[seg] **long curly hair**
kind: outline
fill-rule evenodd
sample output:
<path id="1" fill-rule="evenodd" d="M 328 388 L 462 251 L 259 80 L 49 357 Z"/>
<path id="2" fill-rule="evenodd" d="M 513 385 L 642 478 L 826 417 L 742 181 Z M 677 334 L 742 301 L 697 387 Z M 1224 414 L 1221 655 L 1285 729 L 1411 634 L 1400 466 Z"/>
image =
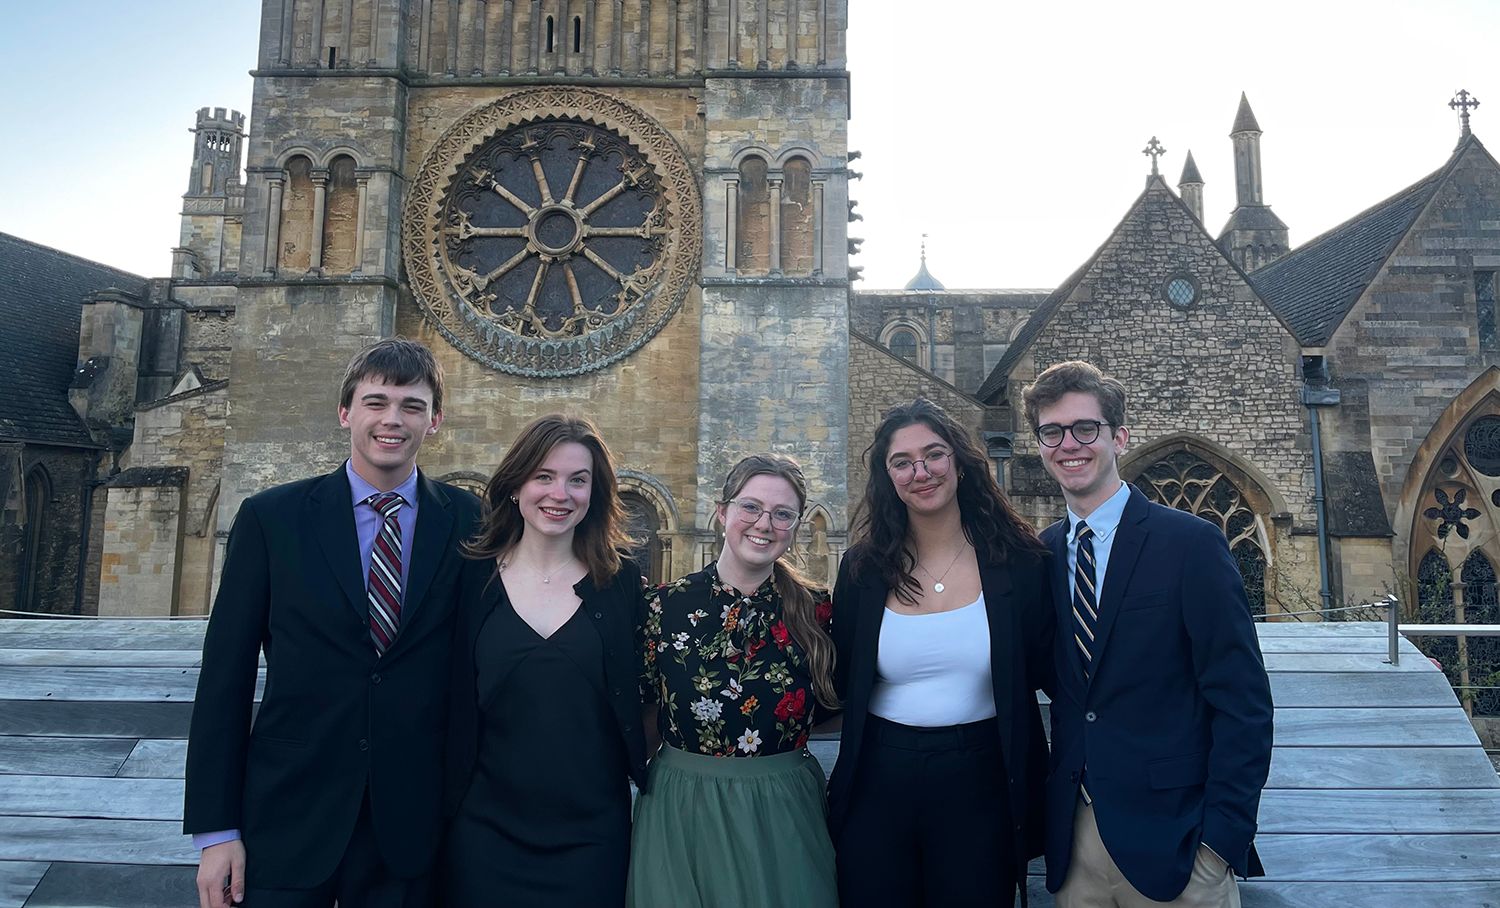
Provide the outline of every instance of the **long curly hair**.
<path id="1" fill-rule="evenodd" d="M 988 460 L 971 432 L 955 421 L 942 407 L 922 397 L 894 408 L 886 413 L 865 456 L 868 479 L 854 522 L 855 543 L 850 552 L 856 572 L 876 572 L 901 601 L 914 605 L 921 586 L 913 574 L 915 559 L 908 546 L 909 520 L 907 506 L 899 497 L 885 464 L 895 432 L 918 422 L 931 430 L 952 450 L 962 528 L 981 566 L 1005 564 L 1018 554 L 1046 552 L 1033 527 L 1010 504 L 991 471 Z"/>
<path id="2" fill-rule="evenodd" d="M 464 554 L 473 559 L 493 559 L 512 548 L 520 539 L 526 524 L 511 498 L 529 479 L 558 444 L 569 442 L 579 443 L 590 451 L 592 462 L 591 493 L 588 511 L 575 528 L 572 547 L 575 556 L 584 564 L 597 589 L 603 589 L 620 569 L 620 551 L 630 546 L 612 456 L 593 423 L 584 418 L 553 414 L 536 418 L 522 430 L 486 485 L 482 499 L 482 523 L 475 537 L 464 544 Z"/>

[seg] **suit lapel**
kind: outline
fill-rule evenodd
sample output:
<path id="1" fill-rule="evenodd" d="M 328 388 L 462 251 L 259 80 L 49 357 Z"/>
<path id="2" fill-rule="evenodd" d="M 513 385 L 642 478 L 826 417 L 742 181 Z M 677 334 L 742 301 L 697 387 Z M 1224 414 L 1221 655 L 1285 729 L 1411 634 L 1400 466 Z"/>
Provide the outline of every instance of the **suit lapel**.
<path id="1" fill-rule="evenodd" d="M 1061 660 L 1067 666 L 1058 670 L 1068 672 L 1080 688 L 1086 686 L 1087 680 L 1084 674 L 1081 657 L 1072 639 L 1078 626 L 1072 614 L 1072 591 L 1068 568 L 1068 523 L 1065 519 L 1053 525 L 1053 532 L 1049 547 L 1053 556 L 1051 560 L 1051 587 L 1057 620 L 1058 633 L 1061 640 L 1066 641 L 1066 645 L 1058 647 L 1066 654 Z"/>
<path id="2" fill-rule="evenodd" d="M 851 682 L 851 698 L 863 707 L 867 707 L 876 674 L 880 630 L 885 611 L 885 604 L 889 594 L 889 588 L 879 578 L 872 578 L 869 586 L 861 587 L 860 600 L 860 615 L 856 629 L 854 669 L 858 672 Z"/>
<path id="3" fill-rule="evenodd" d="M 1016 668 L 1015 660 L 1018 649 L 1013 638 L 1015 631 L 1015 604 L 1011 595 L 1013 586 L 1009 569 L 1002 565 L 981 567 L 981 581 L 989 627 L 993 693 L 996 710 L 1002 721 L 998 722 L 1003 754 L 1012 754 L 1012 723 L 1009 719 L 1014 698 L 1012 690 Z"/>
<path id="4" fill-rule="evenodd" d="M 446 492 L 418 471 L 418 511 L 413 540 L 410 548 L 412 560 L 407 579 L 407 589 L 403 595 L 401 629 L 406 628 L 420 607 L 441 562 L 450 547 L 450 538 L 453 521 Z"/>
<path id="5" fill-rule="evenodd" d="M 355 609 L 362 623 L 367 622 L 369 609 L 365 580 L 360 575 L 362 559 L 359 551 L 353 511 L 352 493 L 342 465 L 317 485 L 311 497 L 315 533 L 332 574 L 345 594 L 350 606 Z"/>
<path id="6" fill-rule="evenodd" d="M 1099 675 L 1099 665 L 1107 653 L 1109 636 L 1142 548 L 1148 534 L 1142 523 L 1149 514 L 1149 502 L 1133 486 L 1110 549 L 1104 581 L 1104 595 L 1100 607 L 1096 634 L 1093 678 Z"/>

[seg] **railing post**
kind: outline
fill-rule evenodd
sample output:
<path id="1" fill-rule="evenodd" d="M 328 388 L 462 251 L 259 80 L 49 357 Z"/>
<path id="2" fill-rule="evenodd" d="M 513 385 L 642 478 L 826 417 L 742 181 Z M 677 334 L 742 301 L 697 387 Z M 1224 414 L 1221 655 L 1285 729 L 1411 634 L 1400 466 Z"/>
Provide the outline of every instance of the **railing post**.
<path id="1" fill-rule="evenodd" d="M 1388 597 L 1388 635 L 1389 655 L 1388 662 L 1392 665 L 1399 665 L 1399 640 L 1398 623 L 1399 603 L 1397 597 L 1392 595 Z"/>

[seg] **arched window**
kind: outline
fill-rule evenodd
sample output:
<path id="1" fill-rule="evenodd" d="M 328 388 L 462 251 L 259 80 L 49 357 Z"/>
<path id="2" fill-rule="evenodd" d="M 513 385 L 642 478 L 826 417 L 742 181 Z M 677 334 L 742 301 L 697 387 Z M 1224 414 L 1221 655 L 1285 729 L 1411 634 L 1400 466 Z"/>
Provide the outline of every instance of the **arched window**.
<path id="1" fill-rule="evenodd" d="M 581 52 L 582 24 L 581 17 L 575 16 L 573 22 L 573 53 Z"/>
<path id="2" fill-rule="evenodd" d="M 665 582 L 662 546 L 658 533 L 661 527 L 661 519 L 653 505 L 642 496 L 632 491 L 623 491 L 620 495 L 621 506 L 626 515 L 627 532 L 634 540 L 631 550 L 631 557 L 640 568 L 643 576 L 649 583 L 657 584 Z"/>
<path id="3" fill-rule="evenodd" d="M 814 257 L 814 209 L 812 197 L 811 164 L 805 158 L 794 158 L 786 162 L 783 169 L 784 179 L 781 200 L 781 271 L 788 276 L 807 276 L 812 274 Z"/>
<path id="4" fill-rule="evenodd" d="M 899 328 L 889 336 L 888 347 L 893 354 L 914 364 L 918 364 L 918 344 L 916 334 L 909 329 Z"/>
<path id="5" fill-rule="evenodd" d="M 736 270 L 741 275 L 768 275 L 770 270 L 770 194 L 767 179 L 768 166 L 764 159 L 752 155 L 746 158 L 740 166 L 738 217 L 737 231 L 738 243 Z"/>
<path id="6" fill-rule="evenodd" d="M 330 166 L 322 241 L 323 245 L 322 266 L 325 272 L 343 274 L 352 272 L 358 264 L 354 261 L 357 242 L 358 204 L 358 190 L 355 172 L 356 165 L 352 157 L 345 155 L 334 159 Z"/>
<path id="7" fill-rule="evenodd" d="M 550 53 L 554 53 L 554 40 L 555 22 L 552 16 L 546 17 L 546 52 Z"/>
<path id="8" fill-rule="evenodd" d="M 1497 576 L 1494 567 L 1485 555 L 1476 550 L 1464 561 L 1462 574 L 1465 624 L 1500 624 L 1500 599 L 1497 595 Z M 1473 690 L 1473 715 L 1500 716 L 1500 690 L 1494 690 L 1495 682 L 1491 680 L 1500 669 L 1500 638 L 1492 637 L 1468 636 L 1466 642 L 1470 686 L 1492 688 Z"/>
<path id="9" fill-rule="evenodd" d="M 311 177 L 312 163 L 307 157 L 299 155 L 290 159 L 286 166 L 286 189 L 283 196 L 279 238 L 280 248 L 277 256 L 280 268 L 296 271 L 305 271 L 310 267 L 313 236 L 314 189 Z"/>
<path id="10" fill-rule="evenodd" d="M 43 539 L 47 518 L 47 506 L 51 497 L 50 483 L 44 469 L 37 467 L 28 472 L 24 481 L 24 512 L 25 524 L 22 530 L 22 545 L 19 563 L 20 575 L 15 608 L 21 611 L 41 611 L 40 583 Z"/>

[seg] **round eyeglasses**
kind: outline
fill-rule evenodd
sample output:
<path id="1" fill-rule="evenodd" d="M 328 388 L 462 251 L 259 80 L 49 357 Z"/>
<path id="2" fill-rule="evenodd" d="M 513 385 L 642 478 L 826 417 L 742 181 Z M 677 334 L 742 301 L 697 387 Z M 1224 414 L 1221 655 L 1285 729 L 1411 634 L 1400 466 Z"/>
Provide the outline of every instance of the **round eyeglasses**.
<path id="1" fill-rule="evenodd" d="M 1038 440 L 1044 447 L 1055 448 L 1062 444 L 1065 434 L 1070 432 L 1077 443 L 1081 445 L 1088 445 L 1097 440 L 1103 428 L 1111 424 L 1096 420 L 1079 420 L 1069 425 L 1063 425 L 1052 423 L 1041 425 L 1034 431 Z"/>
<path id="2" fill-rule="evenodd" d="M 887 469 L 893 481 L 899 485 L 907 485 L 915 479 L 918 465 L 931 477 L 941 477 L 949 472 L 951 465 L 951 453 L 944 451 L 932 451 L 923 458 L 915 460 L 903 458 L 890 463 Z"/>
<path id="3" fill-rule="evenodd" d="M 728 502 L 741 522 L 748 524 L 758 523 L 762 515 L 769 514 L 771 526 L 779 530 L 789 530 L 796 526 L 800 520 L 800 516 L 797 512 L 782 507 L 767 509 L 755 502 L 745 499 L 736 499 Z"/>

